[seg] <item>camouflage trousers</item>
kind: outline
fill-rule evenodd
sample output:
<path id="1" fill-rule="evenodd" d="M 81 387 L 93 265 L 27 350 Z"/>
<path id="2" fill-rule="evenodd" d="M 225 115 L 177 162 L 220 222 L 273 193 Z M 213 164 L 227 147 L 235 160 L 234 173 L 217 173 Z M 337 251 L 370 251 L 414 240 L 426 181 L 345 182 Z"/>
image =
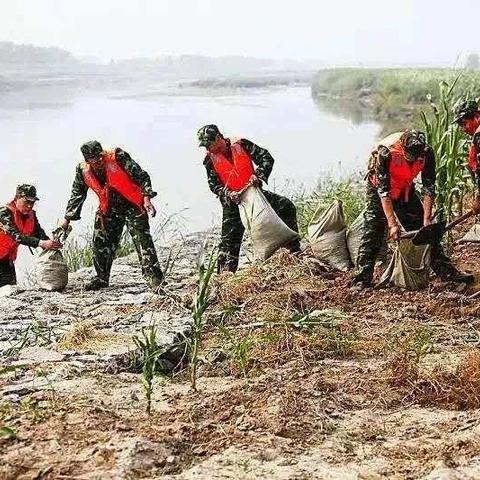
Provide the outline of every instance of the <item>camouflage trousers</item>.
<path id="1" fill-rule="evenodd" d="M 382 241 L 386 234 L 388 225 L 376 187 L 368 185 L 366 199 L 366 209 L 364 215 L 364 231 L 358 252 L 357 265 L 357 278 L 368 282 L 372 280 L 375 263 L 381 247 Z M 417 192 L 412 188 L 408 201 L 392 201 L 394 211 L 401 224 L 406 231 L 417 230 L 423 226 L 423 206 Z M 432 245 L 431 255 L 432 261 L 432 270 L 441 278 L 457 272 L 451 261 L 445 254 L 441 244 Z"/>
<path id="2" fill-rule="evenodd" d="M 221 238 L 219 248 L 218 272 L 227 271 L 235 272 L 238 267 L 240 250 L 245 228 L 242 223 L 238 206 L 230 203 L 223 205 Z M 274 210 L 290 229 L 298 232 L 296 208 L 292 201 L 287 198 L 271 192 L 263 190 L 263 193 Z M 300 250 L 300 241 L 296 240 L 287 246 L 292 252 Z"/>
<path id="3" fill-rule="evenodd" d="M 139 212 L 135 207 L 129 207 L 124 210 L 117 211 L 113 209 L 105 216 L 97 211 L 95 219 L 93 238 L 93 262 L 98 278 L 108 283 L 113 261 L 122 236 L 125 224 L 131 237 L 139 259 L 144 279 L 150 287 L 155 287 L 161 284 L 163 276 L 150 230 L 147 212 Z"/>
<path id="4" fill-rule="evenodd" d="M 7 285 L 14 285 L 17 283 L 16 278 L 16 273 L 14 264 L 10 260 L 0 260 L 0 287 Z"/>

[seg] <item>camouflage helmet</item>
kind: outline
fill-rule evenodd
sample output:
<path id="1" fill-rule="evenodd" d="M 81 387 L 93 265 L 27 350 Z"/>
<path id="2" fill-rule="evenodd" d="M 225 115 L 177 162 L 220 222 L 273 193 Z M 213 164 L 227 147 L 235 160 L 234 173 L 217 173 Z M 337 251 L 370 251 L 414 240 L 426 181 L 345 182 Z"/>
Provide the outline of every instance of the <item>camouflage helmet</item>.
<path id="1" fill-rule="evenodd" d="M 463 120 L 473 118 L 478 111 L 478 105 L 477 101 L 473 100 L 463 100 L 455 105 L 453 112 L 454 114 L 454 118 L 453 122 L 458 123 Z"/>
<path id="2" fill-rule="evenodd" d="M 218 135 L 223 136 L 217 126 L 213 124 L 209 124 L 202 127 L 198 130 L 197 135 L 199 142 L 199 146 L 208 147 L 208 145 L 214 141 Z"/>
<path id="3" fill-rule="evenodd" d="M 98 141 L 94 140 L 95 141 L 90 141 L 86 143 L 81 146 L 81 151 L 86 161 L 87 160 L 92 159 L 97 157 L 102 153 L 103 149 L 101 145 Z"/>
<path id="4" fill-rule="evenodd" d="M 35 186 L 28 184 L 21 184 L 23 185 L 18 185 L 16 189 L 16 197 L 19 198 L 25 198 L 29 201 L 34 202 L 39 200 Z"/>
<path id="5" fill-rule="evenodd" d="M 411 158 L 415 158 L 421 156 L 424 152 L 427 145 L 425 133 L 423 132 L 411 129 L 404 132 L 401 137 L 401 142 L 406 152 Z"/>

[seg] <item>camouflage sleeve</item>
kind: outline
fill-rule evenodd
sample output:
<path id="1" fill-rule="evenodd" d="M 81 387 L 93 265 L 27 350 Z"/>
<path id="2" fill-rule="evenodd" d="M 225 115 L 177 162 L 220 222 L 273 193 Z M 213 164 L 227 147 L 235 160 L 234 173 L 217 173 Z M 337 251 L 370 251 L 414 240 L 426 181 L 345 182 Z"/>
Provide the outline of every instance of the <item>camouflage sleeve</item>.
<path id="1" fill-rule="evenodd" d="M 40 226 L 37 218 L 35 214 L 35 227 L 34 236 L 27 236 L 20 233 L 15 225 L 12 212 L 8 208 L 4 207 L 0 209 L 0 229 L 9 235 L 14 238 L 17 243 L 35 248 L 38 247 L 40 240 L 48 238 L 43 230 Z"/>
<path id="2" fill-rule="evenodd" d="M 225 189 L 224 185 L 220 181 L 212 165 L 211 158 L 207 155 L 203 163 L 206 170 L 208 184 L 210 189 L 216 196 L 220 197 L 224 197 Z"/>
<path id="3" fill-rule="evenodd" d="M 477 187 L 477 192 L 480 192 L 480 153 L 478 154 L 477 155 L 477 167 L 475 171 L 473 172 L 475 180 L 475 183 Z M 474 134 L 472 142 L 473 142 L 473 146 L 476 148 L 477 152 L 480 152 L 480 133 L 476 133 Z"/>
<path id="4" fill-rule="evenodd" d="M 37 216 L 35 212 L 35 226 L 34 237 L 35 237 L 41 240 L 48 240 L 49 238 L 40 224 Z"/>
<path id="5" fill-rule="evenodd" d="M 75 178 L 72 187 L 71 191 L 71 195 L 66 208 L 65 217 L 66 219 L 75 221 L 80 219 L 81 211 L 88 192 L 88 188 L 85 183 L 80 165 L 78 165 L 76 171 Z"/>
<path id="6" fill-rule="evenodd" d="M 133 160 L 131 156 L 126 152 L 120 149 L 116 149 L 116 158 L 118 162 L 125 170 L 128 173 L 135 183 L 141 187 L 143 195 L 152 198 L 156 196 L 157 194 L 152 188 L 151 180 L 150 175 L 141 168 L 137 162 Z"/>
<path id="7" fill-rule="evenodd" d="M 421 174 L 422 184 L 422 194 L 434 197 L 435 195 L 436 168 L 435 155 L 432 148 L 428 146 L 426 153 L 425 164 Z"/>
<path id="8" fill-rule="evenodd" d="M 243 148 L 248 152 L 252 159 L 252 160 L 257 167 L 255 171 L 255 175 L 261 180 L 266 183 L 268 183 L 268 179 L 271 173 L 273 166 L 274 162 L 273 158 L 267 149 L 260 147 L 252 142 L 246 139 L 241 139 L 240 141 Z"/>
<path id="9" fill-rule="evenodd" d="M 377 188 L 379 196 L 383 198 L 389 196 L 390 192 L 390 176 L 389 165 L 391 156 L 390 152 L 388 148 L 384 146 L 380 146 L 378 149 L 377 161 L 376 166 L 376 174 L 378 182 L 378 186 Z"/>

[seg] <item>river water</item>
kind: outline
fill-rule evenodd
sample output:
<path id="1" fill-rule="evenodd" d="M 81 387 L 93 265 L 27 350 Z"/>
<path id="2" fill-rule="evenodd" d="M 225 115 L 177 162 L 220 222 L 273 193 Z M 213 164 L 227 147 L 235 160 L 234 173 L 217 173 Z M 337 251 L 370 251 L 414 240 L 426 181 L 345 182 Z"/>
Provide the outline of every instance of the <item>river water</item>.
<path id="1" fill-rule="evenodd" d="M 292 86 L 217 92 L 212 91 L 178 92 L 127 95 L 115 93 L 77 94 L 58 98 L 49 90 L 47 95 L 37 91 L 34 96 L 25 92 L 0 98 L 0 171 L 1 179 L 0 202 L 5 203 L 10 200 L 17 183 L 32 183 L 37 186 L 41 200 L 37 206 L 38 215 L 45 230 L 50 231 L 62 215 L 68 198 L 76 163 L 81 160 L 79 145 L 91 139 L 98 139 L 105 148 L 120 146 L 130 153 L 151 176 L 154 187 L 159 194 L 155 201 L 159 210 L 166 215 L 182 211 L 182 228 L 185 232 L 205 229 L 219 222 L 220 206 L 208 189 L 203 164 L 204 153 L 196 145 L 196 130 L 205 123 L 217 123 L 226 136 L 247 138 L 269 149 L 276 161 L 268 188 L 280 191 L 292 188 L 291 183 L 312 190 L 320 178 L 327 176 L 340 177 L 363 169 L 369 152 L 379 132 L 379 127 L 374 123 L 355 124 L 323 109 L 312 100 L 309 86 Z M 85 205 L 83 219 L 73 225 L 76 233 L 84 232 L 91 223 L 96 200 L 90 195 Z"/>

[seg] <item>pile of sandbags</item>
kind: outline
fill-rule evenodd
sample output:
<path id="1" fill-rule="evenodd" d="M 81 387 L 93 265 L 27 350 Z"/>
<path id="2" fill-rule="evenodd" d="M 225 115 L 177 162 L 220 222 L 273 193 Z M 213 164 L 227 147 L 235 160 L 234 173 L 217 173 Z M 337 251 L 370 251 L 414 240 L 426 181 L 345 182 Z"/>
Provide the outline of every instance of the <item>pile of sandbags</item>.
<path id="1" fill-rule="evenodd" d="M 336 199 L 328 208 L 323 209 L 323 204 L 319 206 L 313 215 L 309 223 L 308 230 L 308 240 L 315 257 L 331 266 L 339 270 L 344 271 L 356 266 L 358 256 L 358 252 L 364 231 L 364 212 L 361 212 L 348 228 L 346 226 L 342 202 Z M 385 233 L 378 258 L 378 262 L 385 263 L 388 252 L 388 246 Z"/>
<path id="2" fill-rule="evenodd" d="M 341 201 L 334 201 L 327 209 L 323 211 L 321 206 L 316 210 L 311 219 L 308 226 L 308 241 L 313 253 L 316 258 L 341 271 L 347 271 L 352 266 L 347 245 L 346 234 L 347 230 Z"/>
<path id="3" fill-rule="evenodd" d="M 246 230 L 250 235 L 253 248 L 254 260 L 264 260 L 268 258 L 278 249 L 294 241 L 299 238 L 299 234 L 289 228 L 277 214 L 266 199 L 261 189 L 252 186 L 242 193 L 239 208 L 241 220 Z"/>

